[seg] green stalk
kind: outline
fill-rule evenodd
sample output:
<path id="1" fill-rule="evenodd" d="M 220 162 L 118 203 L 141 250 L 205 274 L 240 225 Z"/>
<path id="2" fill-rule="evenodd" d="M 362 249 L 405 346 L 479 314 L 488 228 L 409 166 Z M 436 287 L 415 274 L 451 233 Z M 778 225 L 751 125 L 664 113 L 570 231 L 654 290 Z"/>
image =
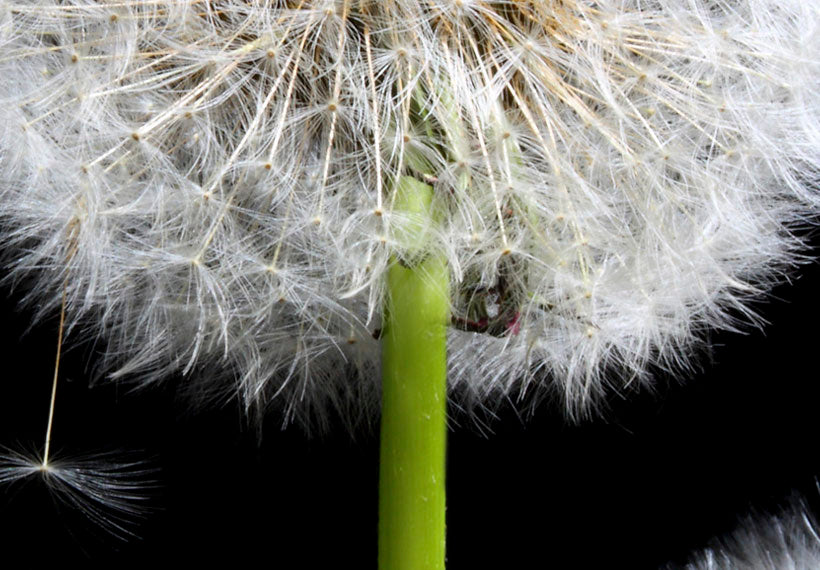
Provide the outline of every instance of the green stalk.
<path id="1" fill-rule="evenodd" d="M 446 356 L 446 331 L 449 321 L 449 271 L 443 256 L 424 253 L 425 235 L 434 221 L 432 210 L 433 193 L 431 187 L 411 177 L 403 177 L 398 184 L 394 212 L 407 218 L 396 233 L 405 255 L 402 263 L 395 259 L 388 270 L 387 283 L 388 296 L 382 335 L 382 402 L 379 513 L 379 570 L 444 570 L 445 555 Z"/>

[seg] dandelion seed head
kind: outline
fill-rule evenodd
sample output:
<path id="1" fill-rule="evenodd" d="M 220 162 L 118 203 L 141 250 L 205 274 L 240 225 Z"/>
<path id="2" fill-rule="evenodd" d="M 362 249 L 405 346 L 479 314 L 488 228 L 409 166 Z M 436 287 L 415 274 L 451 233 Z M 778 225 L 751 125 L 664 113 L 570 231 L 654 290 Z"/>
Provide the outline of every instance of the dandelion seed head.
<path id="1" fill-rule="evenodd" d="M 451 269 L 452 326 L 448 337 L 452 397 L 486 406 L 540 386 L 560 396 L 573 418 L 592 411 L 609 388 L 650 383 L 652 369 L 680 370 L 707 328 L 734 328 L 755 318 L 747 303 L 765 293 L 802 259 L 796 230 L 816 216 L 820 142 L 818 8 L 799 0 L 703 0 L 640 2 L 392 2 L 310 1 L 291 6 L 280 3 L 180 0 L 161 3 L 0 3 L 0 129 L 0 212 L 11 279 L 36 278 L 28 298 L 45 312 L 55 308 L 66 272 L 69 334 L 105 343 L 99 370 L 147 384 L 182 372 L 197 400 L 239 398 L 250 411 L 276 401 L 288 419 L 324 424 L 335 414 L 356 425 L 379 407 L 378 344 L 374 339 L 384 300 L 383 274 L 392 254 L 408 263 L 432 251 L 445 256 Z M 423 227 L 394 210 L 400 180 L 407 175 L 434 186 L 434 220 Z M 422 231 L 423 239 L 409 243 L 408 231 Z"/>
<path id="2" fill-rule="evenodd" d="M 789 505 L 781 512 L 774 514 L 751 513 L 743 518 L 731 533 L 712 540 L 708 548 L 694 554 L 683 568 L 687 570 L 707 570 L 748 568 L 758 570 L 794 570 L 816 568 L 820 562 L 820 537 L 817 524 L 803 498 L 792 498 Z"/>

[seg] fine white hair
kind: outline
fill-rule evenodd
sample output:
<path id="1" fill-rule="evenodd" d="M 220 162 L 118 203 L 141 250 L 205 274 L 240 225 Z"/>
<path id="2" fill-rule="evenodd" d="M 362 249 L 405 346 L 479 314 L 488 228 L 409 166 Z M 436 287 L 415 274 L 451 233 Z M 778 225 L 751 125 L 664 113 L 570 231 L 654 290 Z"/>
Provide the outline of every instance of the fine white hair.
<path id="1" fill-rule="evenodd" d="M 686 570 L 815 570 L 820 568 L 820 528 L 804 501 L 795 497 L 789 506 L 780 513 L 766 516 L 754 513 L 743 518 L 737 528 L 728 535 L 716 539 L 705 549 L 692 555 L 691 559 L 682 568 Z M 671 570 L 673 565 L 666 568 Z"/>
<path id="2" fill-rule="evenodd" d="M 647 384 L 653 370 L 684 370 L 704 330 L 756 321 L 748 304 L 779 282 L 802 257 L 798 231 L 817 214 L 816 180 L 820 161 L 820 7 L 804 0 L 585 0 L 505 2 L 308 0 L 298 3 L 222 0 L 28 2 L 0 3 L 0 217 L 10 281 L 27 284 L 29 301 L 44 313 L 55 310 L 66 287 L 69 339 L 94 341 L 101 350 L 99 371 L 146 385 L 180 372 L 189 377 L 188 389 L 197 401 L 237 398 L 250 410 L 277 401 L 285 421 L 323 426 L 336 415 L 353 426 L 377 416 L 379 396 L 379 333 L 385 268 L 396 251 L 403 216 L 392 210 L 393 190 L 401 175 L 422 178 L 434 186 L 439 212 L 425 246 L 449 260 L 453 325 L 448 339 L 451 394 L 462 408 L 487 407 L 539 390 L 562 397 L 572 418 L 592 411 L 608 388 Z"/>

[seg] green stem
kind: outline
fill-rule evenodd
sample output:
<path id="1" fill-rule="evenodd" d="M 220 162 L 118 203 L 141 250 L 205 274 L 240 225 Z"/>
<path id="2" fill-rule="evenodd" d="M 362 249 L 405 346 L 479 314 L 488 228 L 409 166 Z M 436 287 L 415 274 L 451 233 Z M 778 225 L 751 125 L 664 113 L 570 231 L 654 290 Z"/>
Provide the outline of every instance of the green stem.
<path id="1" fill-rule="evenodd" d="M 445 555 L 445 461 L 446 439 L 446 331 L 449 320 L 449 270 L 442 255 L 428 254 L 408 267 L 394 259 L 387 276 L 388 299 L 382 336 L 382 408 L 379 510 L 379 570 L 443 570 Z M 403 177 L 398 185 L 394 212 L 409 215 L 411 221 L 403 227 L 407 248 L 423 251 L 425 229 L 432 224 L 432 187 L 409 177 Z"/>

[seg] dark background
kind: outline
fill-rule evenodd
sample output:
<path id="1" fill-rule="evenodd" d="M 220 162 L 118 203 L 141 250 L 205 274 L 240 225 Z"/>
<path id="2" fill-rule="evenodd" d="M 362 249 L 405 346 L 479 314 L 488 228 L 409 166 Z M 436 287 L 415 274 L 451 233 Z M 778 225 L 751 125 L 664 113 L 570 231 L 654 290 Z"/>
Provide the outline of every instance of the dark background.
<path id="1" fill-rule="evenodd" d="M 734 526 L 736 519 L 753 505 L 764 511 L 775 509 L 795 490 L 807 495 L 812 511 L 820 513 L 815 481 L 820 472 L 817 452 L 817 371 L 820 269 L 816 263 L 801 267 L 794 282 L 774 290 L 774 299 L 757 307 L 769 325 L 748 335 L 716 333 L 700 359 L 703 372 L 676 379 L 659 379 L 655 390 L 615 400 L 606 419 L 567 426 L 556 406 L 545 403 L 527 423 L 507 411 L 492 426 L 495 433 L 482 435 L 470 428 L 457 428 L 450 434 L 448 464 L 448 569 L 545 567 L 650 569 L 666 561 L 683 561 L 687 552 Z M 260 436 L 235 407 L 191 413 L 169 386 L 134 394 L 114 386 L 87 387 L 85 368 L 89 353 L 79 348 L 64 355 L 52 444 L 62 456 L 104 449 L 136 449 L 153 461 L 160 487 L 146 492 L 153 510 L 134 528 L 137 538 L 126 541 L 111 538 L 87 523 L 77 511 L 57 504 L 37 478 L 0 489 L 0 540 L 5 555 L 22 554 L 29 559 L 80 559 L 201 561 L 229 556 L 237 564 L 261 557 L 269 568 L 318 567 L 328 564 L 375 569 L 376 551 L 378 440 L 372 433 L 352 441 L 345 433 L 309 440 L 295 427 L 282 432 L 277 417 L 269 418 Z M 18 297 L 4 289 L 0 399 L 0 445 L 38 452 L 43 444 L 58 316 L 28 328 L 32 315 L 15 310 Z"/>

